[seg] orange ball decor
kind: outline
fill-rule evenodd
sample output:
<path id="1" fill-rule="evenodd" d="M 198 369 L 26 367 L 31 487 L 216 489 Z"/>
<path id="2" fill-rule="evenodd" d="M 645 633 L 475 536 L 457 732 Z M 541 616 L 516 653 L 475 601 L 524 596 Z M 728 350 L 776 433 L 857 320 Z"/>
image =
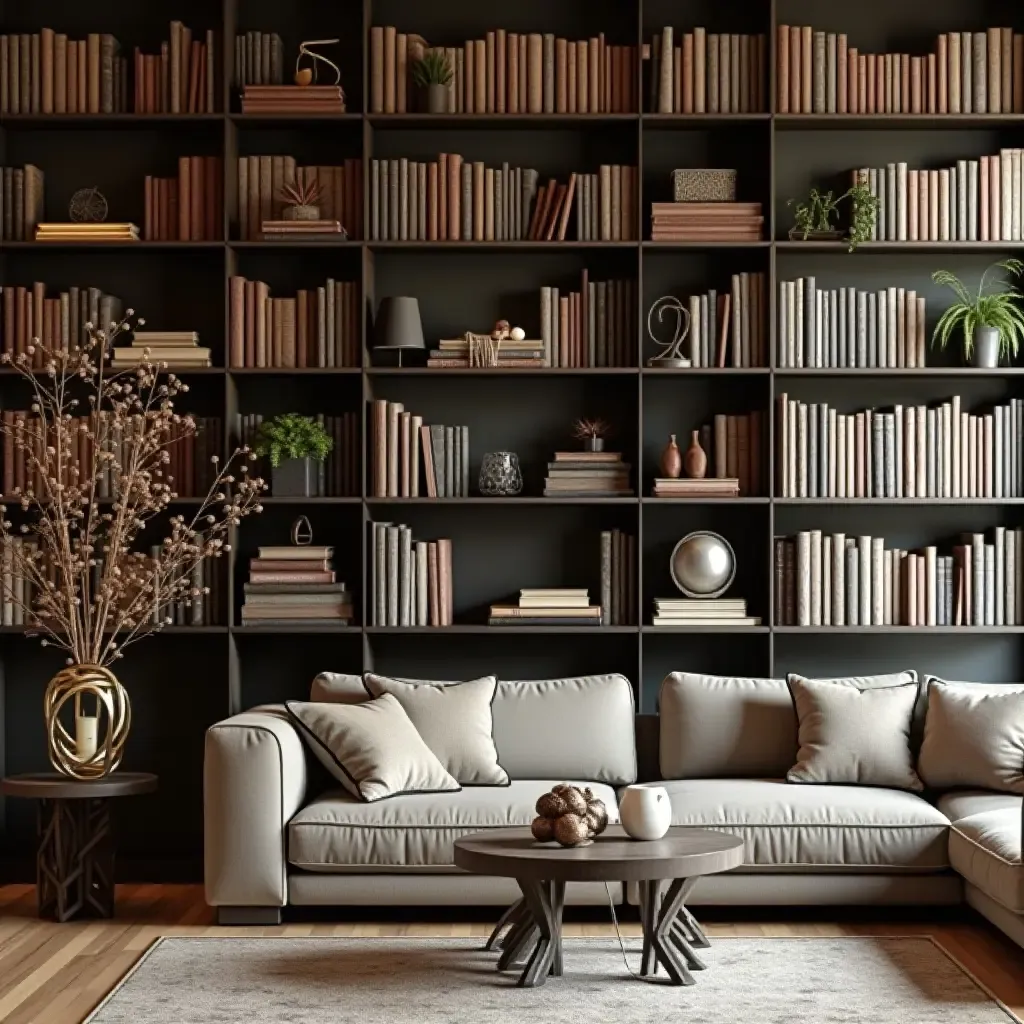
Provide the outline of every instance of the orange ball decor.
<path id="1" fill-rule="evenodd" d="M 531 832 L 538 842 L 555 841 L 565 847 L 581 846 L 590 843 L 594 836 L 601 834 L 608 825 L 608 815 L 604 803 L 594 795 L 590 788 L 581 788 L 567 784 L 560 784 L 539 798 L 536 805 L 537 816 L 531 824 Z"/>
<path id="2" fill-rule="evenodd" d="M 97 779 L 110 774 L 120 765 L 131 721 L 130 703 L 126 690 L 108 669 L 92 664 L 75 664 L 65 668 L 51 679 L 44 694 L 44 715 L 47 729 L 48 751 L 51 762 L 58 772 L 76 779 Z M 82 753 L 77 748 L 75 735 L 66 728 L 60 717 L 61 711 L 72 701 L 75 718 L 82 714 L 83 700 L 91 697 L 95 700 L 99 734 L 93 751 Z"/>

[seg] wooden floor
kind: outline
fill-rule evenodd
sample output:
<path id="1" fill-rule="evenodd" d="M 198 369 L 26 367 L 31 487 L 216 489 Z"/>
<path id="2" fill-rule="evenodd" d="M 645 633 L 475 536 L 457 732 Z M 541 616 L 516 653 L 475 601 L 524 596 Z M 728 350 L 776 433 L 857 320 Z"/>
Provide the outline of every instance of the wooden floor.
<path id="1" fill-rule="evenodd" d="M 212 913 L 204 903 L 200 886 L 139 885 L 119 887 L 118 916 L 114 921 L 55 924 L 37 920 L 32 886 L 0 886 L 0 1020 L 6 1024 L 79 1024 L 157 937 L 164 935 L 302 935 L 353 936 L 405 935 L 486 937 L 490 926 L 478 913 L 473 921 L 445 920 L 433 922 L 365 919 L 334 922 L 291 923 L 269 928 L 215 928 Z M 1024 1020 L 1024 952 L 967 909 L 920 916 L 911 912 L 883 910 L 855 918 L 788 916 L 784 909 L 755 921 L 715 920 L 706 913 L 701 916 L 709 935 L 831 936 L 867 934 L 932 936 L 1013 1011 Z M 566 923 L 566 935 L 610 935 L 610 923 Z M 627 935 L 639 936 L 639 925 L 628 921 L 622 928 Z"/>

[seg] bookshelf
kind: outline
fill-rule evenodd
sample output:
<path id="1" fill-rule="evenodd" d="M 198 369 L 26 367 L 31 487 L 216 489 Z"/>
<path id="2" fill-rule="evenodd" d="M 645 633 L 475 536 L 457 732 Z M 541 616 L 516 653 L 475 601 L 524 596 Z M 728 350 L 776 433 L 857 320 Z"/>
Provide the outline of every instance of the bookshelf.
<path id="1" fill-rule="evenodd" d="M 911 167 L 938 166 L 1016 144 L 1024 114 L 846 114 L 721 113 L 475 114 L 370 113 L 370 27 L 393 24 L 452 46 L 495 27 L 583 38 L 602 30 L 615 45 L 646 44 L 662 26 L 766 34 L 768 51 L 767 101 L 774 108 L 776 27 L 786 23 L 848 34 L 866 49 L 926 52 L 939 32 L 1004 25 L 1024 32 L 1024 12 L 1010 0 L 932 0 L 926 5 L 863 0 L 853 8 L 794 0 L 526 0 L 500 11 L 462 0 L 371 0 L 331 6 L 300 0 L 286 9 L 267 0 L 167 0 L 110 13 L 60 0 L 3 7 L 0 33 L 32 33 L 45 24 L 76 37 L 103 30 L 152 54 L 175 17 L 218 40 L 214 114 L 12 114 L 0 116 L 0 164 L 38 164 L 46 174 L 46 217 L 61 220 L 73 190 L 96 184 L 111 202 L 111 219 L 143 221 L 143 176 L 173 174 L 179 154 L 223 156 L 226 218 L 219 241 L 57 244 L 13 242 L 0 245 L 0 286 L 44 281 L 54 289 L 84 280 L 120 297 L 157 329 L 195 329 L 214 352 L 214 367 L 181 373 L 193 387 L 185 406 L 199 415 L 222 415 L 228 428 L 243 413 L 363 411 L 362 493 L 347 498 L 266 499 L 264 514 L 242 524 L 227 571 L 225 626 L 173 628 L 132 648 L 118 670 L 134 701 L 127 767 L 159 773 L 160 793 L 139 803 L 122 847 L 127 874 L 159 881 L 200 876 L 202 753 L 204 728 L 235 710 L 306 695 L 310 678 L 325 669 L 464 679 L 493 671 L 508 679 L 619 670 L 634 682 L 640 712 L 655 713 L 658 682 L 672 669 L 755 675 L 915 669 L 957 678 L 1015 680 L 1024 668 L 1023 627 L 791 627 L 773 626 L 772 537 L 814 528 L 899 537 L 903 545 L 945 542 L 961 531 L 1024 526 L 1024 499 L 783 499 L 775 493 L 775 404 L 778 393 L 855 410 L 882 401 L 931 402 L 960 393 L 971 408 L 1024 395 L 1024 367 L 969 371 L 931 352 L 923 369 L 730 367 L 675 371 L 647 367 L 646 310 L 658 297 L 725 288 L 732 273 L 760 271 L 769 276 L 769 349 L 776 351 L 776 282 L 814 274 L 829 287 L 903 285 L 928 297 L 929 330 L 944 305 L 929 273 L 942 266 L 973 279 L 989 262 L 1024 251 L 1024 242 L 871 242 L 849 256 L 843 243 L 791 242 L 788 198 L 845 181 L 850 168 L 906 159 Z M 304 164 L 363 158 L 364 223 L 369 206 L 368 161 L 374 157 L 431 159 L 442 151 L 539 168 L 543 178 L 619 161 L 639 167 L 638 241 L 579 242 L 239 241 L 232 209 L 236 157 L 256 153 L 288 153 Z M 630 367 L 470 370 L 375 366 L 367 346 L 376 302 L 388 294 L 418 295 L 429 342 L 506 319 L 537 329 L 540 286 L 576 283 L 584 267 L 593 278 L 636 277 L 641 358 Z M 357 281 L 361 296 L 362 365 L 327 369 L 226 368 L 229 276 L 267 280 L 279 295 L 334 279 Z M 519 498 L 370 498 L 367 401 L 401 400 L 431 421 L 470 424 L 472 484 L 485 450 L 517 450 L 528 485 Z M 251 629 L 239 625 L 242 584 L 257 545 L 283 542 L 300 512 L 311 518 L 316 543 L 334 544 L 337 573 L 355 594 L 357 620 L 348 628 Z M 279 31 L 290 56 L 300 40 L 336 36 L 349 112 L 324 115 L 241 114 L 229 81 L 235 32 Z M 417 537 L 451 537 L 454 548 L 455 626 L 441 629 L 367 626 L 371 521 L 407 522 Z M 658 459 L 670 431 L 684 437 L 710 414 L 752 411 L 764 413 L 763 496 L 706 500 L 649 498 Z M 597 594 L 600 531 L 614 527 L 638 536 L 637 626 L 594 628 L 486 627 L 486 606 L 526 586 L 587 586 Z M 649 624 L 654 597 L 673 595 L 667 558 L 679 537 L 701 527 L 723 532 L 736 548 L 740 569 L 732 595 L 745 597 L 760 628 L 653 628 Z M 672 198 L 668 172 L 679 166 L 738 167 L 739 197 L 763 202 L 767 229 L 759 243 L 650 242 L 649 203 Z M 0 629 L 0 768 L 6 773 L 46 769 L 40 702 L 45 683 L 59 666 L 52 653 L 6 626 Z M 635 498 L 542 498 L 538 481 L 553 450 L 569 447 L 569 423 L 583 414 L 614 420 L 614 444 L 634 466 Z M 0 878 L 29 878 L 33 825 L 26 808 L 0 802 Z M 11 371 L 0 369 L 0 407 L 22 400 Z"/>

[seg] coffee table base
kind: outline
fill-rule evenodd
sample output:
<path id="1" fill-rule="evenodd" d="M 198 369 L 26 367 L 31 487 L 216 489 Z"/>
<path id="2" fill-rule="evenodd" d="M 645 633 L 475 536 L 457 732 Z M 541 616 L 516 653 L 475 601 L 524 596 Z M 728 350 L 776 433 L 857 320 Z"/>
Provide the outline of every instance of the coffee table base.
<path id="1" fill-rule="evenodd" d="M 544 984 L 548 976 L 560 977 L 563 973 L 562 924 L 564 905 L 564 883 L 516 880 L 524 895 L 503 913 L 484 946 L 488 950 L 501 949 L 498 971 L 520 970 L 519 987 L 536 987 Z M 694 948 L 709 948 L 710 942 L 685 904 L 698 878 L 672 880 L 662 898 L 662 882 L 655 880 L 640 883 L 640 906 L 643 941 L 641 977 L 654 976 L 659 965 L 665 968 L 670 982 L 675 985 L 693 985 L 692 971 L 705 970 L 705 965 L 694 952 Z"/>

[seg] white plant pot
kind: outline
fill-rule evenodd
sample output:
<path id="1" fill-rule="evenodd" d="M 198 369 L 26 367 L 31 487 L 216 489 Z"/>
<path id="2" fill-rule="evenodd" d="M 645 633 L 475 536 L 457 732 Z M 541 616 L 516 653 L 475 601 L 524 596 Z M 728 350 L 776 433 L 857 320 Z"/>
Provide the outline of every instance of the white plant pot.
<path id="1" fill-rule="evenodd" d="M 671 823 L 671 804 L 666 790 L 663 786 L 649 785 L 631 785 L 626 788 L 619 805 L 620 819 L 623 828 L 630 837 L 637 840 L 650 841 L 662 838 L 667 832 Z"/>
<path id="2" fill-rule="evenodd" d="M 1000 340 L 1000 331 L 996 328 L 985 326 L 979 326 L 974 329 L 972 363 L 977 368 L 997 368 L 999 364 Z"/>

